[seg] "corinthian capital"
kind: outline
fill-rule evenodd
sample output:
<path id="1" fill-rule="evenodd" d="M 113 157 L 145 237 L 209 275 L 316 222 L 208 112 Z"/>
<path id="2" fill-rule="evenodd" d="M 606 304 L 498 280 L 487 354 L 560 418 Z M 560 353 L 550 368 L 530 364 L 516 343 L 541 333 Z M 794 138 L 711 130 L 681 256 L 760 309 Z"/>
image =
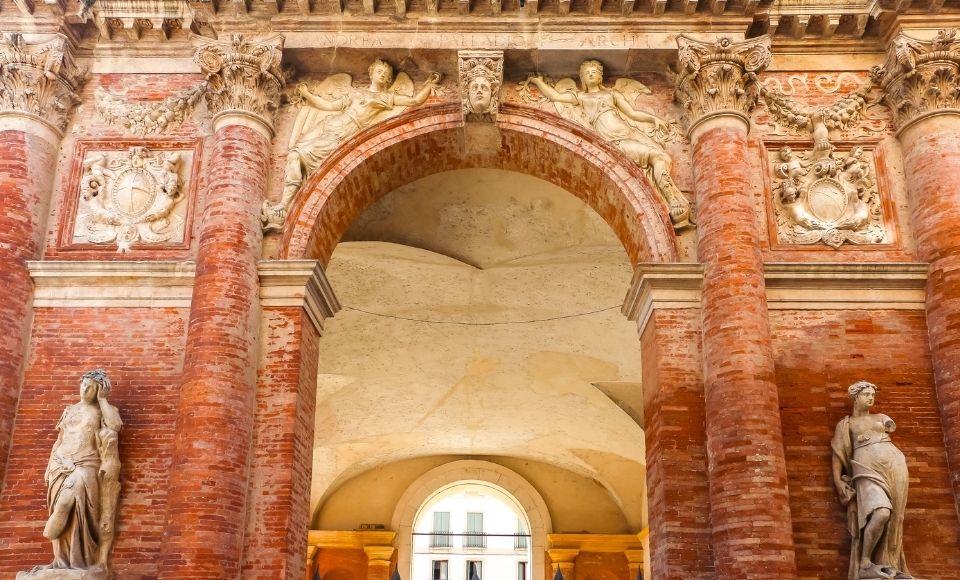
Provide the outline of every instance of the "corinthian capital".
<path id="1" fill-rule="evenodd" d="M 885 102 L 894 110 L 901 131 L 912 123 L 929 116 L 946 112 L 960 114 L 960 41 L 956 40 L 957 29 L 940 30 L 933 40 L 923 41 L 901 34 L 896 37 L 889 48 L 885 65 L 875 67 L 872 71 L 874 80 L 882 87 Z"/>
<path id="2" fill-rule="evenodd" d="M 40 41 L 29 43 L 18 33 L 4 35 L 0 42 L 0 115 L 19 115 L 29 117 L 53 129 L 60 136 L 66 128 L 69 111 L 79 101 L 76 92 L 85 80 L 86 70 L 78 68 L 75 64 L 66 38 L 61 35 L 50 35 Z"/>
<path id="3" fill-rule="evenodd" d="M 208 86 L 206 97 L 208 108 L 214 116 L 214 122 L 219 117 L 230 114 L 254 118 L 272 132 L 274 116 L 280 102 L 281 91 L 285 84 L 286 76 L 280 65 L 284 37 L 276 36 L 263 40 L 248 40 L 242 35 L 236 34 L 228 41 L 214 41 L 202 39 L 194 58 L 207 76 Z"/>
<path id="4" fill-rule="evenodd" d="M 757 75 L 769 65 L 771 58 L 769 37 L 765 36 L 736 43 L 727 38 L 721 38 L 714 42 L 704 42 L 681 35 L 677 40 L 679 48 L 679 72 L 676 79 L 675 99 L 687 110 L 686 119 L 688 131 L 710 118 L 725 115 L 739 117 L 749 124 L 749 114 L 759 95 Z"/>

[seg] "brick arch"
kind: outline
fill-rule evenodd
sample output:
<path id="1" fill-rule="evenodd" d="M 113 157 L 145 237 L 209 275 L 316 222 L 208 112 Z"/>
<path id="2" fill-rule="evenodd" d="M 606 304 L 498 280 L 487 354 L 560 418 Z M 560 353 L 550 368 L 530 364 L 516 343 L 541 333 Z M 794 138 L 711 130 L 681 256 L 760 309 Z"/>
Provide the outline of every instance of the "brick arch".
<path id="1" fill-rule="evenodd" d="M 346 229 L 368 206 L 392 190 L 434 173 L 465 168 L 493 168 L 524 173 L 550 182 L 581 198 L 602 217 L 620 239 L 632 263 L 677 261 L 676 238 L 664 203 L 641 169 L 616 149 L 593 134 L 555 114 L 529 107 L 504 105 L 497 120 L 501 146 L 496 152 L 473 153 L 464 148 L 464 130 L 458 103 L 445 103 L 413 109 L 359 133 L 339 148 L 307 182 L 291 208 L 282 236 L 279 257 L 283 259 L 312 258 L 326 264 Z"/>

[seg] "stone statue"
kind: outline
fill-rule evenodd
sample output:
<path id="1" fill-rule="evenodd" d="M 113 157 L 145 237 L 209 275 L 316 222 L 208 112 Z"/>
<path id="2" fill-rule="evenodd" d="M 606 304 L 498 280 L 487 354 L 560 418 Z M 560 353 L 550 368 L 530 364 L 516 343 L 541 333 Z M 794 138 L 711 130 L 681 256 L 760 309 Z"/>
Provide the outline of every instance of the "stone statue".
<path id="1" fill-rule="evenodd" d="M 590 129 L 612 143 L 647 173 L 668 205 L 670 217 L 676 229 L 691 225 L 690 204 L 674 183 L 670 174 L 672 160 L 663 147 L 664 141 L 674 132 L 666 121 L 652 114 L 635 110 L 631 103 L 639 94 L 650 94 L 649 89 L 635 80 L 620 78 L 611 89 L 603 86 L 603 65 L 595 60 L 587 60 L 580 65 L 581 90 L 570 78 L 564 79 L 551 86 L 539 75 L 531 75 L 522 86 L 532 82 L 547 99 L 555 103 L 558 111 L 562 116 Z"/>
<path id="2" fill-rule="evenodd" d="M 435 91 L 441 79 L 440 73 L 432 73 L 419 91 L 414 93 L 413 81 L 403 72 L 394 79 L 392 66 L 378 58 L 369 67 L 370 84 L 367 89 L 353 88 L 351 75 L 343 73 L 330 76 L 312 90 L 305 84 L 299 84 L 296 97 L 301 104 L 289 142 L 290 149 L 286 160 L 282 200 L 276 204 L 264 201 L 261 218 L 267 231 L 281 228 L 290 204 L 306 178 L 344 141 L 366 127 L 398 114 L 406 107 L 421 105 Z"/>
<path id="3" fill-rule="evenodd" d="M 834 482 L 840 502 L 847 508 L 848 528 L 852 541 L 848 580 L 881 579 L 913 579 L 907 570 L 903 549 L 903 525 L 908 489 L 908 473 L 904 456 L 891 441 L 889 434 L 895 430 L 895 423 L 887 415 L 870 413 L 878 388 L 869 382 L 861 381 L 849 386 L 848 393 L 853 402 L 853 414 L 838 422 L 831 444 L 833 452 L 832 469 Z"/>
<path id="4" fill-rule="evenodd" d="M 112 385 L 103 368 L 84 373 L 80 382 L 80 401 L 67 407 L 57 425 L 59 435 L 53 447 L 44 478 L 46 483 L 49 516 L 42 534 L 52 542 L 54 558 L 52 563 L 17 575 L 17 580 L 62 579 L 106 580 L 109 576 L 109 557 L 114 539 L 114 526 L 120 489 L 118 439 L 122 424 L 118 410 L 107 401 Z"/>

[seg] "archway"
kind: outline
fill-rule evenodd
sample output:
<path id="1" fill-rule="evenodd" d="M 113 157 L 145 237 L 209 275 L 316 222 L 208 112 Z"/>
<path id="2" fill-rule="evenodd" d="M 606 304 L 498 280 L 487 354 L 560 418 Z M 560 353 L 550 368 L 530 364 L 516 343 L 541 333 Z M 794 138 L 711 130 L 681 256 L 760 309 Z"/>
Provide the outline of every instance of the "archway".
<path id="1" fill-rule="evenodd" d="M 298 199 L 292 209 L 279 252 L 281 257 L 309 256 L 328 264 L 335 246 L 358 217 L 389 192 L 428 176 L 461 169 L 503 168 L 565 186 L 566 192 L 574 194 L 608 225 L 624 254 L 626 267 L 638 261 L 676 261 L 675 236 L 658 195 L 647 182 L 641 170 L 605 143 L 599 143 L 564 121 L 557 119 L 558 130 L 549 114 L 517 108 L 498 123 L 502 144 L 495 152 L 472 153 L 462 146 L 458 114 L 437 115 L 437 107 L 429 114 L 413 111 L 392 121 L 375 133 L 362 133 L 341 148 L 324 168 L 307 183 L 304 197 Z M 636 514 L 638 508 L 621 505 L 627 495 L 645 496 L 642 473 L 628 494 L 603 480 L 617 470 L 616 478 L 631 479 L 623 457 L 588 448 L 574 451 L 564 467 L 586 481 L 591 479 L 606 489 L 612 510 Z M 351 467 L 338 475 L 336 483 L 327 481 L 330 490 L 352 478 L 405 458 L 372 440 L 358 444 L 374 451 L 368 460 L 338 459 L 350 462 Z M 646 516 L 620 516 L 621 522 L 599 533 L 615 534 L 636 533 Z M 628 434 L 641 446 L 628 462 L 643 467 L 643 430 Z M 474 456 L 490 455 L 476 450 L 436 449 L 432 453 Z M 535 569 L 542 570 L 546 541 L 533 549 Z M 623 416 L 614 402 L 604 398 L 604 390 L 595 382 L 593 392 Z M 336 523 L 322 529 L 350 529 L 350 525 L 332 516 L 328 520 Z M 630 277 L 619 281 L 617 301 L 621 301 Z M 601 477 L 591 464 L 609 465 L 610 472 Z M 430 158 L 427 167 L 402 161 Z M 635 327 L 629 333 L 628 343 L 636 345 Z M 565 528 L 584 532 L 589 526 L 573 526 Z M 314 511 L 314 524 L 319 523 L 319 511 Z M 318 422 L 321 437 L 327 433 Z M 598 381 L 602 382 L 619 380 L 615 377 Z M 340 497 L 340 506 L 349 502 Z M 341 316 L 331 324 L 343 322 Z M 404 532 L 397 537 L 403 543 Z"/>
<path id="2" fill-rule="evenodd" d="M 599 214 L 619 238 L 632 262 L 672 262 L 677 260 L 676 238 L 664 203 L 641 169 L 611 145 L 565 119 L 534 108 L 505 105 L 498 118 L 499 146 L 477 152 L 465 147 L 459 107 L 451 103 L 417 108 L 361 132 L 342 145 L 306 183 L 291 208 L 282 233 L 279 255 L 281 259 L 315 258 L 325 265 L 343 234 L 364 209 L 391 190 L 431 174 L 462 168 L 495 168 L 526 174 L 548 181 L 578 196 Z"/>
<path id="3" fill-rule="evenodd" d="M 424 474 L 410 485 L 397 504 L 390 526 L 398 532 L 398 570 L 411 570 L 412 534 L 419 512 L 437 493 L 459 482 L 482 482 L 501 491 L 515 500 L 528 519 L 533 570 L 532 578 L 543 578 L 544 556 L 547 544 L 547 535 L 553 531 L 549 512 L 543 499 L 535 488 L 516 472 L 492 462 L 472 460 L 461 460 L 442 465 Z"/>

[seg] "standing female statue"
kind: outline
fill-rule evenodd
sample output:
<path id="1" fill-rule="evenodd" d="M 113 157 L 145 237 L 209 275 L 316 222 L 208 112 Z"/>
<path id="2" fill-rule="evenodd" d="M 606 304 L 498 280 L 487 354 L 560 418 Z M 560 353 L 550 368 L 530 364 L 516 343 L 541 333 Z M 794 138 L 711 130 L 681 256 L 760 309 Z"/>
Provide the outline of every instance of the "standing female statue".
<path id="1" fill-rule="evenodd" d="M 122 423 L 117 409 L 107 401 L 112 384 L 102 368 L 82 374 L 80 385 L 80 401 L 67 407 L 57 425 L 59 435 L 53 447 L 44 478 L 46 484 L 49 516 L 42 534 L 52 542 L 54 558 L 50 565 L 37 567 L 30 572 L 18 574 L 18 578 L 107 578 L 108 557 L 113 543 L 115 515 L 119 493 L 119 470 L 118 438 Z M 67 570 L 82 570 L 87 572 L 79 576 L 66 574 Z"/>
<path id="2" fill-rule="evenodd" d="M 582 91 L 572 79 L 564 79 L 551 86 L 539 75 L 531 75 L 522 86 L 532 82 L 548 100 L 554 102 L 561 115 L 596 132 L 605 140 L 611 142 L 650 177 L 667 205 L 670 217 L 676 230 L 691 225 L 689 202 L 673 182 L 670 172 L 672 160 L 663 147 L 663 139 L 671 133 L 668 123 L 655 115 L 635 110 L 625 92 L 635 98 L 637 94 L 650 94 L 649 88 L 632 79 L 619 79 L 612 89 L 603 86 L 603 66 L 598 60 L 586 60 L 581 65 L 579 71 Z"/>
<path id="3" fill-rule="evenodd" d="M 908 488 L 908 473 L 904 456 L 892 442 L 889 434 L 895 430 L 895 423 L 887 415 L 870 413 L 878 388 L 872 383 L 861 381 L 849 386 L 848 393 L 853 401 L 853 414 L 838 422 L 831 445 L 833 452 L 832 472 L 835 486 L 841 504 L 847 507 L 848 529 L 852 537 L 852 542 L 848 580 L 877 579 L 908 579 L 913 577 L 908 573 L 903 551 L 903 524 Z"/>

